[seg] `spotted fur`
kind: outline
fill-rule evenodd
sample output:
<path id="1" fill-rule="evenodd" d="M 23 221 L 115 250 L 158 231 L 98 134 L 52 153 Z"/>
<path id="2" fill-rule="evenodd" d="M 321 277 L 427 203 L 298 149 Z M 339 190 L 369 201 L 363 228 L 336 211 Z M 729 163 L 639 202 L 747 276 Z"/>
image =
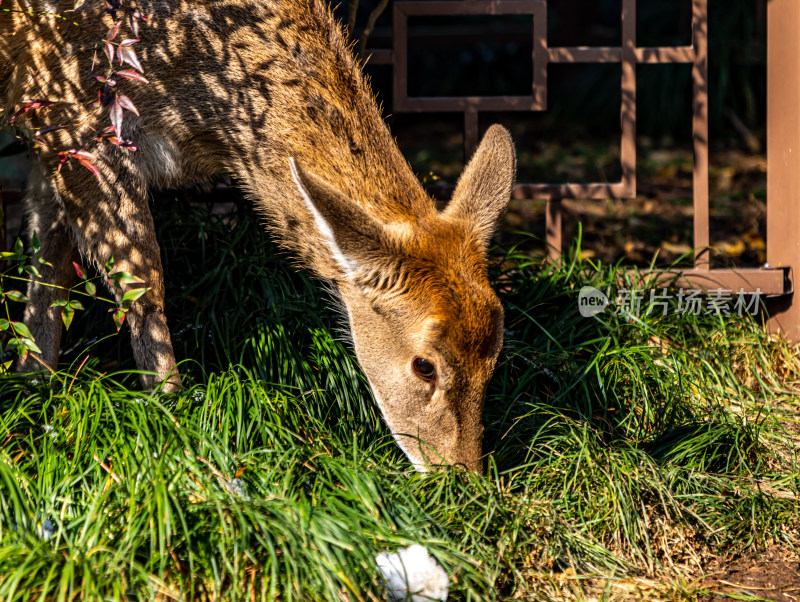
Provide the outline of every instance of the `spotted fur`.
<path id="1" fill-rule="evenodd" d="M 61 327 L 56 310 L 49 306 L 61 293 L 44 283 L 70 286 L 72 259 L 84 254 L 100 271 L 110 255 L 117 260 L 116 267 L 143 278 L 150 290 L 133 305 L 129 317 L 134 355 L 148 386 L 181 387 L 164 312 L 163 272 L 147 195 L 148 186 L 183 186 L 223 171 L 234 177 L 278 241 L 306 268 L 329 284 L 344 307 L 356 352 L 387 424 L 416 467 L 455 462 L 480 471 L 483 398 L 502 342 L 502 309 L 487 280 L 485 254 L 491 233 L 509 198 L 514 175 L 514 149 L 507 131 L 492 126 L 462 177 L 449 207 L 440 214 L 396 146 L 357 62 L 326 3 L 321 0 L 139 0 L 137 4 L 149 18 L 136 49 L 150 84 L 119 79 L 118 90 L 132 99 L 141 117 L 126 112 L 124 134 L 140 149 L 135 153 L 95 139 L 108 123 L 108 113 L 93 104 L 98 91 L 91 68 L 96 44 L 113 20 L 99 14 L 105 3 L 91 1 L 72 14 L 73 1 L 6 0 L 0 13 L 0 102 L 7 117 L 32 97 L 59 100 L 58 106 L 32 112 L 26 128 L 68 123 L 74 126 L 38 136 L 39 154 L 27 199 L 32 224 L 44 241 L 41 253 L 53 263 L 31 287 L 26 320 L 43 352 L 20 367 L 25 370 L 57 364 Z M 57 151 L 83 148 L 95 154 L 102 183 L 80 165 L 69 163 L 57 173 Z M 419 356 L 436 364 L 436 378 L 429 383 L 414 373 L 413 360 Z M 41 11 L 59 12 L 69 17 L 62 20 Z"/>

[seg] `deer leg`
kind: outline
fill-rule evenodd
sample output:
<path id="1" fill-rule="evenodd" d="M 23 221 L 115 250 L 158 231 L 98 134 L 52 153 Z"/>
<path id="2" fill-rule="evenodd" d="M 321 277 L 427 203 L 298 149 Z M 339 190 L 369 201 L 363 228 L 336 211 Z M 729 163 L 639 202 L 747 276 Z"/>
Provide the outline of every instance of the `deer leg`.
<path id="1" fill-rule="evenodd" d="M 104 173 L 103 183 L 98 184 L 90 172 L 79 167 L 68 172 L 64 177 L 77 178 L 80 182 L 64 181 L 62 193 L 72 226 L 77 232 L 83 253 L 89 257 L 103 275 L 108 277 L 105 266 L 110 258 L 115 259 L 110 273 L 127 272 L 142 280 L 143 284 L 122 283 L 120 287 L 109 285 L 109 289 L 119 303 L 128 290 L 146 286 L 148 291 L 131 303 L 126 318 L 130 328 L 134 359 L 139 369 L 145 371 L 141 378 L 145 387 L 152 388 L 162 381 L 165 392 L 179 390 L 181 385 L 165 314 L 163 269 L 152 216 L 148 204 L 147 190 L 144 180 L 128 161 L 112 170 L 97 162 Z M 98 185 L 102 190 L 102 197 L 97 194 Z"/>
<path id="2" fill-rule="evenodd" d="M 34 263 L 42 276 L 30 278 L 27 294 L 30 301 L 25 309 L 24 322 L 31 332 L 37 345 L 41 350 L 41 354 L 30 354 L 18 363 L 17 369 L 22 372 L 37 372 L 46 367 L 53 370 L 57 368 L 59 347 L 62 334 L 61 308 L 52 306 L 53 302 L 66 298 L 66 292 L 72 284 L 75 275 L 71 262 L 78 259 L 77 247 L 72 234 L 69 230 L 63 208 L 57 201 L 50 186 L 42 182 L 36 182 L 30 189 L 27 204 L 30 215 L 28 233 L 32 237 L 34 233 L 41 239 L 41 247 L 36 256 L 49 263 Z"/>

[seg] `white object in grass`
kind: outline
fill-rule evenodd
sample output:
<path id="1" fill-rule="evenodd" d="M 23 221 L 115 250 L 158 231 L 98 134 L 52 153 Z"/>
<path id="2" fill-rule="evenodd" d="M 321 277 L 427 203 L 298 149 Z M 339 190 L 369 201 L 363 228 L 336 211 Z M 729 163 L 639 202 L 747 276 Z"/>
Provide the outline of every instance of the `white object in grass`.
<path id="1" fill-rule="evenodd" d="M 41 524 L 37 526 L 36 530 L 39 537 L 45 541 L 49 540 L 57 531 L 57 526 L 50 518 L 46 518 Z"/>
<path id="2" fill-rule="evenodd" d="M 235 478 L 230 481 L 223 480 L 222 482 L 225 488 L 232 494 L 245 500 L 249 500 L 250 499 L 247 491 L 245 482 L 239 478 Z"/>
<path id="3" fill-rule="evenodd" d="M 408 600 L 416 602 L 446 601 L 448 593 L 449 579 L 447 573 L 429 553 L 427 549 L 418 543 L 393 553 L 381 553 L 376 556 L 376 563 L 385 580 L 389 599 L 393 601 Z"/>
<path id="4" fill-rule="evenodd" d="M 43 425 L 43 430 L 48 433 L 52 441 L 57 441 L 58 437 L 58 432 L 52 425 L 48 425 L 47 424 Z"/>

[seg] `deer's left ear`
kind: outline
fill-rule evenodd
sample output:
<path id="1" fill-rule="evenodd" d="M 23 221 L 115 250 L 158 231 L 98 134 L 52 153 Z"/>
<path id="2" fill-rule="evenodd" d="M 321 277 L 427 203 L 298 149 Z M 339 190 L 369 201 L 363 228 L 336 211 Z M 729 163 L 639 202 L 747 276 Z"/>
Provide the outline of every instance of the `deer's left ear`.
<path id="1" fill-rule="evenodd" d="M 450 202 L 443 212 L 445 216 L 458 218 L 467 222 L 472 228 L 478 240 L 484 247 L 488 245 L 498 222 L 507 207 L 512 191 L 516 167 L 515 148 L 509 132 L 500 125 L 493 125 L 488 129 L 475 153 L 462 174 Z"/>
<path id="2" fill-rule="evenodd" d="M 343 276 L 350 278 L 358 271 L 383 253 L 383 241 L 386 237 L 386 227 L 362 209 L 359 205 L 323 180 L 299 166 L 292 157 L 290 163 L 291 174 L 314 220 L 314 225 L 328 248 L 319 250 L 329 255 L 339 267 Z"/>

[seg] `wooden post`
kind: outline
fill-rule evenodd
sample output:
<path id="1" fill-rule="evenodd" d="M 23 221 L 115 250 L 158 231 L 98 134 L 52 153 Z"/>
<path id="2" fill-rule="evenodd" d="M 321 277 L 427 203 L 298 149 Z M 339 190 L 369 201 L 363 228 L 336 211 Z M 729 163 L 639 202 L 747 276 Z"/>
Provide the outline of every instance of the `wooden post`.
<path id="1" fill-rule="evenodd" d="M 694 158 L 693 181 L 694 216 L 694 228 L 693 245 L 695 249 L 695 270 L 708 270 L 710 266 L 710 254 L 708 250 L 710 235 L 709 176 L 709 137 L 708 114 L 708 13 L 707 1 L 693 0 L 692 37 L 692 45 L 694 52 L 694 59 L 692 75 L 693 83 L 693 136 Z"/>
<path id="2" fill-rule="evenodd" d="M 796 271 L 800 270 L 800 2 L 796 0 L 768 0 L 767 7 L 767 153 L 768 158 L 767 181 L 767 262 L 772 267 L 789 267 Z M 800 305 L 798 293 L 794 292 L 770 305 L 770 330 L 782 332 L 790 341 L 800 341 Z"/>

